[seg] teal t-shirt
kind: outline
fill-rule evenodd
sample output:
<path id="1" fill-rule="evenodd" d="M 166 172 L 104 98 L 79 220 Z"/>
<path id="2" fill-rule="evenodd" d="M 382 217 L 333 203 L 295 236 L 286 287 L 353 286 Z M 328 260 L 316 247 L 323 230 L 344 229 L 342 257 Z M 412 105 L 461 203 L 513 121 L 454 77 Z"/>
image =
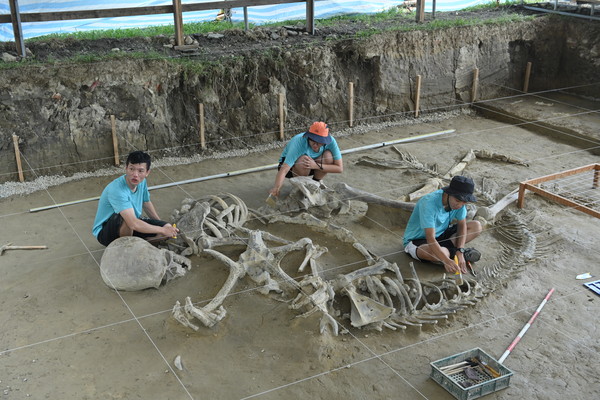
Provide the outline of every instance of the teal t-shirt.
<path id="1" fill-rule="evenodd" d="M 328 145 L 321 146 L 318 152 L 314 152 L 308 142 L 308 138 L 304 137 L 305 132 L 296 135 L 288 142 L 283 151 L 280 160 L 281 161 L 292 167 L 298 159 L 303 155 L 307 155 L 312 158 L 315 159 L 322 155 L 324 151 L 329 150 L 332 154 L 334 160 L 338 160 L 342 158 L 340 150 L 334 137 Z"/>
<path id="2" fill-rule="evenodd" d="M 466 218 L 467 212 L 465 205 L 458 209 L 447 212 L 444 207 L 442 201 L 443 190 L 440 189 L 424 196 L 418 201 L 409 219 L 404 235 L 404 246 L 414 239 L 425 239 L 425 228 L 435 228 L 435 236 L 438 237 L 449 227 L 450 223 L 454 220 L 460 221 Z"/>
<path id="3" fill-rule="evenodd" d="M 129 208 L 133 208 L 137 218 L 141 217 L 143 210 L 143 203 L 150 201 L 150 195 L 147 187 L 147 183 L 145 179 L 138 185 L 136 191 L 132 192 L 128 186 L 125 179 L 125 175 L 116 179 L 106 186 L 101 195 L 99 200 L 98 207 L 92 230 L 93 235 L 97 237 L 98 234 L 101 230 L 103 223 L 107 220 L 114 214 Z"/>

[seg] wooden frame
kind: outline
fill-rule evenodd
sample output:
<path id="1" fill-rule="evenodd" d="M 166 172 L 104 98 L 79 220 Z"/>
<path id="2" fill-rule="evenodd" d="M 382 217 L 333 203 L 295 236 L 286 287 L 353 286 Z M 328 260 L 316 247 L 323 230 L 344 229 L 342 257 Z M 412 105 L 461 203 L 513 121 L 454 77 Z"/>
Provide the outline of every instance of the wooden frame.
<path id="1" fill-rule="evenodd" d="M 578 210 L 600 219 L 600 212 L 559 195 L 551 193 L 534 185 L 545 182 L 593 170 L 594 171 L 592 183 L 592 188 L 600 190 L 600 164 L 591 164 L 589 165 L 529 180 L 520 183 L 519 188 L 519 192 L 517 205 L 519 208 L 523 208 L 525 191 L 529 190 L 558 203 Z"/>
<path id="2" fill-rule="evenodd" d="M 244 20 L 247 26 L 247 7 L 262 6 L 275 4 L 306 3 L 306 31 L 314 36 L 315 31 L 314 26 L 315 0 L 238 0 L 218 1 L 210 3 L 201 3 L 181 4 L 181 0 L 173 0 L 173 4 L 169 6 L 132 7 L 124 8 L 109 8 L 101 10 L 86 10 L 64 11 L 41 13 L 28 13 L 20 14 L 18 0 L 10 0 L 11 14 L 0 14 L 0 23 L 12 23 L 17 51 L 21 57 L 25 57 L 25 46 L 23 42 L 23 30 L 21 26 L 21 22 L 36 22 L 59 21 L 78 19 L 109 18 L 118 17 L 130 17 L 138 15 L 173 14 L 176 41 L 178 46 L 183 45 L 183 12 L 195 11 L 218 10 L 225 8 L 244 8 Z"/>
<path id="3" fill-rule="evenodd" d="M 18 7 L 18 0 L 10 0 L 11 14 L 0 14 L 0 23 L 12 23 L 17 51 L 21 56 L 25 58 L 25 48 L 23 44 L 23 40 L 21 22 L 42 22 L 81 19 L 107 18 L 159 14 L 174 14 L 177 44 L 181 46 L 182 36 L 182 12 L 201 11 L 230 8 L 243 8 L 255 6 L 306 2 L 306 12 L 307 32 L 314 35 L 314 4 L 315 0 L 234 0 L 181 4 L 181 0 L 174 0 L 172 5 L 89 10 L 83 10 L 37 13 L 20 13 Z"/>

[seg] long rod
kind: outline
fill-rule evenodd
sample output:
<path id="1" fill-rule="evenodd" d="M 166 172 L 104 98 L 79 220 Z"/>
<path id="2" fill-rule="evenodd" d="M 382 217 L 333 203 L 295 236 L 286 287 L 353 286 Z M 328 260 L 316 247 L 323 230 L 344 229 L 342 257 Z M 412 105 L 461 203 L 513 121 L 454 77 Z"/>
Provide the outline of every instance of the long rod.
<path id="1" fill-rule="evenodd" d="M 517 336 L 503 354 L 498 361 L 501 365 L 510 353 L 519 342 L 529 328 L 537 317 L 545 305 L 555 289 L 553 287 L 548 293 L 537 309 L 522 329 Z"/>
<path id="2" fill-rule="evenodd" d="M 147 190 L 151 190 L 204 181 L 214 179 L 239 175 L 249 173 L 262 171 L 275 168 L 279 165 L 277 163 L 267 165 L 228 172 L 207 176 L 159 185 L 151 186 Z M 388 142 L 382 142 L 374 144 L 345 150 L 340 152 L 346 154 L 364 150 L 382 147 L 405 142 L 411 142 L 454 132 L 456 131 L 453 129 L 418 135 Z M 78 204 L 90 201 L 98 200 L 99 196 L 95 197 L 79 200 L 30 209 L 29 212 L 36 212 L 74 204 Z"/>

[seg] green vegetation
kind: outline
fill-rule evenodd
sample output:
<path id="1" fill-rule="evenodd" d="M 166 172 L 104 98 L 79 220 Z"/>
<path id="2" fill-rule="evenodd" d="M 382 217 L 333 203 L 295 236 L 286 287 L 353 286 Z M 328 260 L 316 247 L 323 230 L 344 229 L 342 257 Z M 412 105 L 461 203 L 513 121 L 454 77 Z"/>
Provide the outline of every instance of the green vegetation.
<path id="1" fill-rule="evenodd" d="M 61 34 L 52 34 L 28 39 L 24 42 L 45 41 L 49 39 L 72 40 L 91 40 L 107 38 L 112 38 L 116 39 L 123 38 L 146 37 L 158 36 L 162 35 L 167 36 L 171 36 L 175 34 L 173 25 L 166 25 L 164 26 L 155 26 L 143 28 L 116 29 L 108 30 L 95 30 Z M 244 25 L 242 22 L 236 23 L 220 21 L 210 21 L 206 22 L 200 22 L 184 24 L 183 29 L 185 34 L 215 32 L 233 29 L 243 29 Z"/>
<path id="2" fill-rule="evenodd" d="M 401 32 L 422 30 L 427 31 L 456 27 L 510 23 L 535 18 L 515 13 L 511 13 L 508 9 L 518 1 L 506 1 L 502 3 L 490 2 L 461 10 L 450 16 L 446 13 L 440 13 L 438 18 L 432 20 L 429 14 L 424 23 L 415 23 L 416 13 L 405 8 L 395 7 L 376 14 L 348 14 L 314 21 L 317 29 L 340 26 L 353 23 L 359 23 L 365 28 L 354 33 L 354 38 L 365 38 L 385 32 Z M 67 46 L 69 41 L 163 36 L 174 36 L 174 29 L 172 25 L 130 29 L 100 30 L 62 34 L 55 34 L 29 39 L 25 42 L 48 41 L 65 41 Z M 158 59 L 167 58 L 171 61 L 181 65 L 188 74 L 200 74 L 216 67 L 214 63 L 202 62 L 195 59 L 184 59 L 172 58 L 160 52 L 122 52 L 116 51 L 103 54 L 81 54 L 60 61 L 63 62 L 87 63 L 110 60 L 127 59 Z M 216 32 L 244 28 L 243 22 L 215 21 L 183 24 L 184 34 Z M 0 69 L 10 69 L 18 66 L 54 63 L 59 61 L 50 59 L 44 62 L 27 58 L 15 63 L 0 63 Z M 288 20 L 261 25 L 265 27 L 290 26 L 305 26 L 306 20 Z M 476 12 L 488 10 L 507 10 L 502 12 L 491 14 L 482 13 L 480 18 Z M 325 40 L 336 40 L 338 37 L 333 36 Z M 280 61 L 276 56 L 274 60 Z M 251 29 L 257 26 L 251 25 Z M 530 2 L 535 0 L 524 0 Z"/>
<path id="3" fill-rule="evenodd" d="M 140 28 L 83 31 L 74 33 L 54 34 L 27 39 L 26 42 L 46 41 L 50 39 L 65 40 L 91 40 L 107 38 L 125 38 L 163 36 L 173 36 L 175 32 L 172 25 Z M 416 14 L 395 6 L 387 10 L 373 14 L 348 14 L 317 20 L 315 23 L 317 27 L 332 27 L 349 22 L 361 22 L 366 25 L 372 25 L 392 19 L 409 22 L 413 22 Z M 461 26 L 513 21 L 526 19 L 526 17 L 515 15 L 511 15 L 498 20 L 469 20 L 455 19 L 451 21 L 435 20 L 430 20 L 423 24 L 410 24 L 406 27 L 399 26 L 385 30 L 401 31 L 410 30 L 426 30 L 437 29 L 455 26 Z M 209 21 L 203 22 L 188 23 L 183 25 L 184 34 L 216 32 L 234 29 L 244 29 L 244 22 Z M 490 9 L 505 8 L 511 5 L 518 4 L 521 0 L 510 0 L 500 3 L 495 1 L 466 8 L 460 11 L 474 11 Z M 290 20 L 268 23 L 260 26 L 269 27 L 289 25 L 304 26 L 306 21 L 302 20 Z M 357 37 L 366 37 L 384 31 L 370 28 L 356 34 Z M 249 24 L 250 28 L 255 28 L 256 24 Z M 525 0 L 525 2 L 533 2 L 537 0 Z"/>
<path id="4" fill-rule="evenodd" d="M 413 24 L 401 25 L 401 24 L 383 29 L 371 28 L 357 32 L 355 36 L 359 38 L 363 38 L 384 32 L 397 31 L 401 32 L 408 31 L 414 31 L 421 30 L 426 31 L 442 29 L 446 29 L 454 27 L 485 25 L 498 24 L 522 21 L 529 20 L 535 18 L 534 16 L 529 16 L 507 13 L 493 18 L 463 18 L 441 19 L 429 20 L 422 24 Z M 415 13 L 405 15 L 405 20 L 414 21 L 416 16 Z"/>
<path id="5" fill-rule="evenodd" d="M 509 7 L 515 5 L 519 5 L 523 3 L 527 3 L 532 4 L 539 3 L 539 0 L 506 0 L 502 2 L 493 0 L 487 3 L 484 3 L 462 9 L 461 11 L 475 11 L 482 10 L 495 9 L 500 7 L 504 8 Z"/>

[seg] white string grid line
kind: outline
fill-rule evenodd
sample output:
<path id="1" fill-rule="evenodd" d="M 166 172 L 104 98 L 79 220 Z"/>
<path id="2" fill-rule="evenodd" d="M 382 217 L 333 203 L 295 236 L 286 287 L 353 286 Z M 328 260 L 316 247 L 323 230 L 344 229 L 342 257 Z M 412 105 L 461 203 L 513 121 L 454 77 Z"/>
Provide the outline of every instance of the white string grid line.
<path id="1" fill-rule="evenodd" d="M 143 330 L 143 327 L 139 321 L 139 318 L 143 318 L 141 317 L 136 317 L 128 306 L 127 307 L 134 316 L 134 318 L 142 328 Z M 65 219 L 67 218 L 62 213 L 62 211 L 61 210 L 61 213 Z M 164 357 L 163 355 L 163 358 L 167 364 L 168 366 L 168 363 Z M 44 342 L 40 342 L 40 343 L 44 343 L 48 341 L 42 341 Z M 52 197 L 48 192 L 48 194 L 52 199 Z M 75 229 L 69 224 L 73 230 Z M 91 251 L 90 253 L 88 248 L 89 255 L 90 254 L 91 256 Z M 157 347 L 157 352 L 158 350 L 160 354 L 160 351 Z M 71 336 L 73 335 L 67 335 L 67 337 Z M 77 236 L 82 240 L 79 235 Z M 148 339 L 152 340 L 151 338 Z M 370 349 L 367 350 L 371 351 Z M 99 330 L 101 328 L 100 326 Z M 153 344 L 156 346 L 154 343 Z M 12 350 L 7 350 L 10 351 Z M 121 297 L 120 295 L 119 297 Z M 123 299 L 122 301 L 124 301 Z M 184 191 L 185 193 L 185 190 Z M 86 248 L 87 250 L 87 247 Z M 118 294 L 118 291 L 117 292 Z M 162 357 L 162 354 L 161 355 Z"/>
<path id="2" fill-rule="evenodd" d="M 275 136 L 279 131 L 271 131 L 245 135 L 236 135 L 217 125 L 218 130 L 223 132 L 229 137 L 210 140 L 205 144 L 217 144 L 228 141 L 233 141 L 240 142 L 244 147 L 248 147 L 243 140 L 266 135 L 271 135 Z M 476 103 L 483 104 L 500 100 L 506 100 L 531 95 L 563 91 L 578 88 L 600 85 L 600 82 L 587 84 L 529 93 L 520 92 L 519 94 L 480 101 Z M 68 166 L 102 162 L 114 159 L 114 157 L 104 157 L 93 159 L 68 163 L 55 163 L 54 165 L 32 168 L 22 171 L 27 172 L 39 171 Z M 447 96 L 452 102 L 452 104 L 443 106 L 433 107 L 426 109 L 419 111 L 424 114 L 437 112 L 454 108 L 464 107 L 469 102 L 461 102 L 453 96 Z M 361 118 L 354 120 L 363 122 L 374 119 L 388 119 L 393 117 L 414 115 L 414 111 L 393 111 L 380 115 Z M 165 147 L 159 149 L 145 150 L 150 154 L 157 152 L 171 152 L 181 148 L 198 147 L 199 143 L 193 144 Z M 341 120 L 328 123 L 330 126 L 347 124 L 350 120 Z M 284 130 L 286 132 L 294 132 L 298 129 L 306 129 L 306 127 L 289 127 Z M 376 104 L 359 96 L 355 99 L 368 104 L 374 105 Z M 10 175 L 14 175 L 16 172 L 7 172 L 0 174 L 0 176 Z M 287 109 L 301 116 L 309 122 L 310 118 L 297 113 L 293 110 Z M 526 122 L 524 124 L 548 121 L 549 119 Z M 587 110 L 587 112 L 592 113 L 600 112 L 600 110 Z M 569 118 L 569 116 L 554 117 L 557 118 Z M 586 112 L 579 114 L 572 115 L 582 115 Z M 304 78 L 310 81 L 310 78 Z M 418 123 L 417 119 L 414 123 Z M 502 87 L 504 86 L 493 84 Z"/>

